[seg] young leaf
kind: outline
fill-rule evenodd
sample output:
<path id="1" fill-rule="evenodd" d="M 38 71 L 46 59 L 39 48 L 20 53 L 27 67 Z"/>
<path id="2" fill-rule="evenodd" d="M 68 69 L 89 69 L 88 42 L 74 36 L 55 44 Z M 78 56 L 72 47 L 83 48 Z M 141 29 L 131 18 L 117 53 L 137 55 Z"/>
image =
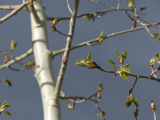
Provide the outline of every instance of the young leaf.
<path id="1" fill-rule="evenodd" d="M 113 61 L 109 60 L 107 61 L 111 64 L 114 69 L 115 67 L 115 63 Z"/>
<path id="2" fill-rule="evenodd" d="M 126 50 L 123 54 L 122 52 L 122 58 L 125 59 L 126 59 L 127 54 Z"/>
<path id="3" fill-rule="evenodd" d="M 130 8 L 133 13 L 135 11 L 134 8 L 134 7 L 132 7 Z"/>
<path id="4" fill-rule="evenodd" d="M 132 7 L 133 5 L 133 0 L 129 0 L 128 3 L 127 1 L 128 7 Z"/>
<path id="5" fill-rule="evenodd" d="M 102 111 L 96 115 L 100 117 L 104 119 L 102 120 L 106 120 L 105 116 L 105 112 L 103 111 Z"/>
<path id="6" fill-rule="evenodd" d="M 34 63 L 30 58 L 28 64 L 30 67 L 31 67 L 35 65 L 35 61 Z"/>
<path id="7" fill-rule="evenodd" d="M 128 78 L 127 78 L 125 73 L 121 74 L 120 73 L 120 77 L 121 77 L 127 82 L 129 82 Z"/>
<path id="8" fill-rule="evenodd" d="M 97 68 L 97 64 L 96 63 L 91 61 L 88 61 L 84 64 L 86 64 L 88 68 L 93 69 L 93 68 Z"/>
<path id="9" fill-rule="evenodd" d="M 103 30 L 100 34 L 98 44 L 102 43 L 102 41 L 103 41 L 105 37 L 102 35 L 104 35 L 104 31 Z"/>
<path id="10" fill-rule="evenodd" d="M 68 100 L 67 102 L 69 110 L 70 109 L 74 109 L 74 107 Z"/>
<path id="11" fill-rule="evenodd" d="M 155 39 L 158 38 L 158 33 L 152 33 L 152 35 Z"/>
<path id="12" fill-rule="evenodd" d="M 93 22 L 94 20 L 95 22 L 95 20 L 93 15 L 87 15 L 82 18 L 84 18 L 88 19 L 90 21 L 91 18 Z"/>
<path id="13" fill-rule="evenodd" d="M 89 61 L 92 61 L 92 54 L 91 56 L 92 52 L 93 51 L 90 51 L 87 57 L 88 62 Z"/>
<path id="14" fill-rule="evenodd" d="M 123 66 L 120 66 L 125 68 L 128 67 L 130 64 L 130 63 Z"/>
<path id="15" fill-rule="evenodd" d="M 102 91 L 103 87 L 103 86 L 101 82 L 99 82 L 98 89 L 98 91 Z"/>
<path id="16" fill-rule="evenodd" d="M 100 100 L 101 98 L 101 93 L 99 92 L 98 91 L 97 96 Z"/>
<path id="17" fill-rule="evenodd" d="M 55 28 L 55 25 L 61 20 L 59 18 L 55 18 L 52 23 L 51 27 L 54 28 Z"/>
<path id="18" fill-rule="evenodd" d="M 138 103 L 137 98 L 135 98 L 132 100 L 136 107 L 138 108 L 139 107 Z"/>
<path id="19" fill-rule="evenodd" d="M 117 55 L 119 58 L 119 55 L 117 49 L 115 49 Z"/>
<path id="20" fill-rule="evenodd" d="M 13 40 L 12 39 L 10 46 L 10 50 L 12 50 L 16 47 L 18 43 Z"/>
<path id="21" fill-rule="evenodd" d="M 89 65 L 86 64 L 86 60 L 84 59 L 82 60 L 77 60 L 75 64 L 76 65 L 82 66 L 83 67 L 87 67 Z"/>
<path id="22" fill-rule="evenodd" d="M 4 113 L 10 116 L 12 116 L 10 112 L 6 111 L 4 111 Z"/>

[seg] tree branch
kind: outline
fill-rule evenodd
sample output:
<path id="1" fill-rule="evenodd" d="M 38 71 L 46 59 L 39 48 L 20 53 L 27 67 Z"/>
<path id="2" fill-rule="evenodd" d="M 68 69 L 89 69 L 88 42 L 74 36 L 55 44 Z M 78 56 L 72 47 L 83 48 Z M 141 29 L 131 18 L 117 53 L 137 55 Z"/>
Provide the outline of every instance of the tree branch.
<path id="1" fill-rule="evenodd" d="M 137 27 L 139 28 L 130 29 L 118 32 L 107 35 L 104 37 L 107 38 L 115 36 L 126 33 L 135 31 L 143 29 L 145 29 L 145 27 Z M 92 43 L 98 42 L 99 38 L 95 38 L 95 39 L 90 40 L 86 42 L 81 43 L 77 45 L 71 47 L 71 50 L 84 46 L 85 46 Z M 58 55 L 64 52 L 65 48 L 55 51 L 52 52 L 53 56 L 54 56 Z M 160 23 L 154 23 L 154 25 L 159 25 Z M 149 24 L 147 27 L 151 27 Z M 103 39 L 105 40 L 107 39 Z"/>
<path id="2" fill-rule="evenodd" d="M 16 14 L 22 9 L 26 6 L 28 5 L 28 1 L 26 2 L 25 2 L 20 5 L 15 9 L 7 15 L 4 17 L 0 19 L 0 25 L 2 23 Z"/>
<path id="3" fill-rule="evenodd" d="M 150 23 L 147 21 L 143 19 L 137 15 L 130 14 L 122 9 L 118 9 L 112 6 L 106 4 L 99 1 L 89 0 L 90 1 L 98 3 L 106 6 L 121 12 L 123 13 L 131 16 L 141 20 L 142 21 L 148 24 L 149 25 L 154 27 L 160 29 L 160 27 Z"/>
<path id="4" fill-rule="evenodd" d="M 76 19 L 76 15 L 78 10 L 79 0 L 76 0 L 75 3 L 74 10 L 73 8 L 72 16 L 70 22 L 70 27 L 69 34 L 67 35 L 71 35 L 67 37 L 67 42 L 65 50 L 63 55 L 62 60 L 61 66 L 59 74 L 57 78 L 57 81 L 54 93 L 55 99 L 56 100 L 58 100 L 62 84 L 63 79 L 67 65 L 68 61 L 68 59 L 71 47 L 72 40 L 74 32 L 75 25 Z"/>
<path id="5" fill-rule="evenodd" d="M 114 33 L 107 35 L 106 38 L 112 37 L 118 35 L 130 32 L 133 32 L 138 30 L 145 29 L 146 25 L 145 27 L 140 27 L 132 29 L 130 29 Z M 97 42 L 99 39 L 100 38 L 96 38 L 91 40 L 90 40 L 86 42 L 81 43 L 77 45 L 71 47 L 71 50 L 73 50 L 87 45 L 93 43 Z M 19 61 L 24 59 L 32 54 L 33 52 L 32 48 L 30 48 L 27 52 L 15 58 L 16 61 Z M 14 61 L 12 60 L 7 63 L 2 65 L 0 65 L 0 70 L 5 68 L 17 62 Z M 53 56 L 53 58 L 57 55 L 62 54 L 64 52 L 65 48 L 55 51 L 52 52 Z M 154 25 L 159 25 L 160 23 L 154 23 Z M 152 27 L 148 25 L 147 27 Z M 105 38 L 104 40 L 106 40 Z"/>
<path id="6" fill-rule="evenodd" d="M 149 79 L 153 80 L 157 82 L 160 82 L 160 78 L 156 78 L 149 75 L 150 76 L 140 75 L 128 73 L 128 76 L 132 76 L 138 78 L 142 78 Z M 115 74 L 117 72 L 115 71 L 106 70 L 100 67 L 98 67 L 96 68 L 104 72 L 111 73 Z"/>
<path id="7" fill-rule="evenodd" d="M 8 62 L 0 66 L 0 70 L 10 66 L 15 63 L 17 62 L 15 61 L 19 61 L 24 59 L 29 56 L 34 52 L 32 51 L 34 50 L 30 49 L 28 51 L 21 55 L 15 58 L 15 59 Z"/>
<path id="8" fill-rule="evenodd" d="M 108 12 L 117 11 L 117 10 L 112 9 L 110 10 L 99 11 L 97 12 L 87 13 L 76 16 L 76 18 L 80 18 L 86 16 L 91 16 L 91 15 L 96 17 L 97 15 L 98 18 L 102 16 L 103 15 Z M 47 17 L 47 20 L 51 21 L 49 20 L 54 20 L 55 18 L 59 18 L 61 20 L 68 20 L 72 18 L 70 17 Z M 127 11 L 127 10 L 126 9 L 126 11 Z M 129 9 L 129 11 L 130 11 L 130 10 Z"/>
<path id="9" fill-rule="evenodd" d="M 0 8 L 2 10 L 13 10 L 19 7 L 21 5 L 1 5 Z M 23 8 L 21 9 L 25 9 L 27 8 Z"/>

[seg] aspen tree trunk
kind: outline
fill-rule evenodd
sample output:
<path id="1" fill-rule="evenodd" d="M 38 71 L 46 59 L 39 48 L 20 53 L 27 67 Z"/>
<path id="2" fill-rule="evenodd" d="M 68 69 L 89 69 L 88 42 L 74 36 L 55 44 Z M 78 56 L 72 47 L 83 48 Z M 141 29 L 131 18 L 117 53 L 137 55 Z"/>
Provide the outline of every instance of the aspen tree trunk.
<path id="1" fill-rule="evenodd" d="M 33 4 L 29 9 L 31 20 L 32 38 L 32 46 L 34 53 L 36 65 L 35 73 L 35 77 L 37 80 L 41 91 L 43 107 L 44 115 L 44 120 L 61 120 L 61 116 L 60 105 L 59 100 L 57 101 L 54 100 L 53 92 L 54 92 L 55 85 L 55 81 L 52 68 L 52 62 L 51 53 L 49 50 L 47 33 L 46 20 L 46 15 L 45 15 L 43 7 L 42 2 L 41 0 L 36 0 Z"/>

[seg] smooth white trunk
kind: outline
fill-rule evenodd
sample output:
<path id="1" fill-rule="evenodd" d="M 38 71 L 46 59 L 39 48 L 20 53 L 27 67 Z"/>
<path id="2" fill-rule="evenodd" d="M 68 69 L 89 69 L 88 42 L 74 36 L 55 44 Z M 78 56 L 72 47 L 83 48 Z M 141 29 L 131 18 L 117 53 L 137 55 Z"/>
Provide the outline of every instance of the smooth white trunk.
<path id="1" fill-rule="evenodd" d="M 46 15 L 45 15 L 41 0 L 38 0 L 33 3 L 34 5 L 35 11 L 34 13 L 34 9 L 30 10 L 31 21 L 32 37 L 32 45 L 34 53 L 36 65 L 35 76 L 39 84 L 40 89 L 41 91 L 43 106 L 44 116 L 44 120 L 61 120 L 61 114 L 59 101 L 56 102 L 53 98 L 54 98 L 53 94 L 55 87 L 55 82 L 52 68 L 52 64 L 51 53 L 49 50 L 47 33 L 46 24 Z M 37 14 L 37 15 L 35 14 L 36 12 Z"/>

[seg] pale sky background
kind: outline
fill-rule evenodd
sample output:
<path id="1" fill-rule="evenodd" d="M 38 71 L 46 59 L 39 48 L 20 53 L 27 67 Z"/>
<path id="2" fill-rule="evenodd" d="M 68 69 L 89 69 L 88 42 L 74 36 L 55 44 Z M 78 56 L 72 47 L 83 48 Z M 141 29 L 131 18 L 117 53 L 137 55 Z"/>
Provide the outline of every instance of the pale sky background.
<path id="1" fill-rule="evenodd" d="M 134 104 L 132 104 L 130 108 L 125 109 L 125 104 L 129 89 L 131 88 L 134 82 L 135 78 L 129 77 L 129 82 L 127 82 L 118 76 L 102 72 L 96 69 L 87 69 L 73 64 L 77 61 L 75 60 L 86 59 L 87 56 L 90 50 L 92 50 L 92 57 L 94 61 L 104 69 L 114 70 L 108 62 L 107 59 L 113 60 L 116 64 L 116 68 L 119 69 L 118 59 L 115 52 L 116 48 L 120 53 L 127 51 L 128 54 L 124 64 L 131 63 L 132 73 L 137 74 L 148 75 L 152 72 L 149 68 L 149 62 L 156 52 L 160 52 L 160 43 L 153 38 L 144 30 L 138 31 L 120 35 L 109 38 L 103 41 L 101 45 L 93 46 L 85 46 L 72 51 L 71 52 L 62 88 L 65 93 L 70 96 L 80 96 L 87 97 L 96 92 L 99 81 L 103 83 L 104 88 L 102 92 L 102 99 L 99 105 L 105 112 L 107 120 L 134 120 Z M 43 116 L 40 91 L 33 72 L 29 70 L 18 72 L 13 71 L 7 68 L 0 71 L 0 79 L 9 79 L 13 85 L 11 88 L 1 82 L 0 87 L 0 100 L 1 104 L 5 100 L 11 102 L 11 107 L 7 109 L 12 115 L 12 117 L 4 114 L 0 114 L 0 120 L 43 120 Z M 83 18 L 76 20 L 75 32 L 72 45 L 74 45 L 99 37 L 100 32 L 104 30 L 104 34 L 110 34 L 129 29 L 132 27 L 131 20 L 124 14 L 120 12 L 110 12 L 93 22 Z M 18 56 L 26 52 L 31 46 L 31 37 L 30 18 L 28 12 L 22 11 L 15 16 L 1 24 L 0 25 L 0 32 L 1 40 L 0 49 L 9 53 L 11 39 L 17 41 L 18 45 L 14 52 L 14 57 Z M 151 99 L 156 102 L 157 110 L 157 119 L 160 119 L 160 96 L 159 92 L 160 88 L 160 83 L 146 79 L 138 79 L 138 81 L 133 92 L 133 96 L 137 98 L 139 103 L 139 111 L 138 120 L 153 120 L 153 113 L 150 106 Z M 93 102 L 89 101 L 83 103 L 77 104 L 74 110 L 67 109 L 67 102 L 61 99 L 62 115 L 62 120 L 102 120 L 96 116 L 99 111 Z M 138 9 L 142 6 L 147 6 L 146 10 L 141 12 L 147 15 L 140 15 L 140 16 L 151 23 L 160 22 L 160 17 L 159 13 L 160 9 L 160 0 L 135 0 L 137 8 Z M 43 0 L 43 3 L 46 8 L 46 15 L 49 17 L 60 17 L 71 16 L 67 6 L 66 0 L 49 0 L 45 1 Z M 66 42 L 66 38 L 57 33 L 50 33 L 51 27 L 51 21 L 48 21 L 48 31 L 50 50 L 58 50 L 65 47 Z M 85 0 L 80 0 L 78 15 L 80 14 L 111 9 L 105 6 Z M 53 65 L 55 78 L 57 78 L 60 66 L 62 55 L 57 55 L 53 61 Z M 56 28 L 62 32 L 68 34 L 69 20 L 65 21 L 60 21 Z M 21 4 L 22 1 L 18 0 L 0 0 L 0 5 L 14 5 Z M 118 0 L 99 0 L 116 8 Z M 121 4 L 120 8 L 127 9 L 128 7 L 126 3 L 127 0 L 121 0 Z M 11 11 L 0 10 L 0 19 Z M 151 32 L 159 33 L 159 29 L 153 28 L 149 28 Z M 26 64 L 29 59 L 34 59 L 33 55 L 22 61 Z M 73 8 L 74 0 L 70 0 L 71 8 Z M 14 65 L 11 67 L 20 68 L 22 67 L 19 65 Z M 0 61 L 3 65 L 3 58 Z M 160 76 L 158 72 L 156 76 Z M 156 69 L 157 66 L 153 68 Z"/>

